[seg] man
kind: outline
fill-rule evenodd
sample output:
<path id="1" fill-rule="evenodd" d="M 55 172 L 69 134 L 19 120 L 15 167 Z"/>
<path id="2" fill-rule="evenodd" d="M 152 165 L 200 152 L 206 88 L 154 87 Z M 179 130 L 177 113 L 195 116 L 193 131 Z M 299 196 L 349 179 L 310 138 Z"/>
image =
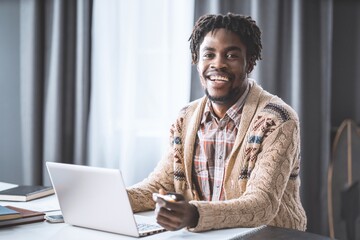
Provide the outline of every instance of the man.
<path id="1" fill-rule="evenodd" d="M 171 129 L 170 146 L 167 154 L 147 179 L 129 188 L 128 193 L 134 211 L 154 210 L 155 204 L 151 199 L 154 192 L 166 193 L 176 192 L 176 202 L 157 199 L 157 222 L 168 230 L 176 230 L 186 227 L 191 231 L 203 231 L 213 229 L 236 227 L 253 227 L 266 224 L 276 226 L 296 229 L 304 231 L 306 227 L 306 216 L 300 201 L 299 192 L 300 181 L 299 176 L 300 154 L 299 121 L 296 112 L 276 96 L 270 94 L 264 90 L 253 80 L 248 78 L 248 74 L 252 71 L 257 61 L 261 59 L 261 32 L 255 22 L 249 17 L 229 13 L 225 15 L 204 15 L 196 22 L 190 40 L 193 63 L 197 65 L 201 83 L 205 91 L 206 96 L 189 104 L 181 111 L 177 120 Z"/>

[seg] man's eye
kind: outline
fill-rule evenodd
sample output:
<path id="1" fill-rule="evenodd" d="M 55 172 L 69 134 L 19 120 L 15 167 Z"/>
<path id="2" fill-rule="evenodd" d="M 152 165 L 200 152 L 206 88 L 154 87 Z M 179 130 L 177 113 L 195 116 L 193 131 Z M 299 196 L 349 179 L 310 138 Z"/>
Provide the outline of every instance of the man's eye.
<path id="1" fill-rule="evenodd" d="M 205 53 L 203 56 L 203 58 L 208 59 L 214 57 L 214 54 L 212 53 Z"/>
<path id="2" fill-rule="evenodd" d="M 239 57 L 235 54 L 228 54 L 225 56 L 229 59 L 237 58 Z"/>

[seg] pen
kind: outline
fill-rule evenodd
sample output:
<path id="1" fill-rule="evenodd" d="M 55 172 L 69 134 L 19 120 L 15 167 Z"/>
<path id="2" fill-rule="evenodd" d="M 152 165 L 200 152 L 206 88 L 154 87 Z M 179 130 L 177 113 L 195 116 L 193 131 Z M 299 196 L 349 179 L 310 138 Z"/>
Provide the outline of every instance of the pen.
<path id="1" fill-rule="evenodd" d="M 164 195 L 157 193 L 153 193 L 153 200 L 155 201 L 158 199 L 156 198 L 161 198 L 166 201 L 171 202 L 176 202 L 176 196 L 173 194 L 168 194 Z"/>

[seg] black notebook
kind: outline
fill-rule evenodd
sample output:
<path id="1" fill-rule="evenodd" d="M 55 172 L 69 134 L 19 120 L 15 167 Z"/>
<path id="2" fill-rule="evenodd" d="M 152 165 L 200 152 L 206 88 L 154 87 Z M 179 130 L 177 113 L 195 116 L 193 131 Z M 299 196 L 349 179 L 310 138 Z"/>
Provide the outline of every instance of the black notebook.
<path id="1" fill-rule="evenodd" d="M 0 201 L 28 201 L 46 196 L 53 194 L 54 194 L 54 189 L 50 186 L 29 186 L 23 185 L 21 186 L 20 186 L 0 191 Z"/>

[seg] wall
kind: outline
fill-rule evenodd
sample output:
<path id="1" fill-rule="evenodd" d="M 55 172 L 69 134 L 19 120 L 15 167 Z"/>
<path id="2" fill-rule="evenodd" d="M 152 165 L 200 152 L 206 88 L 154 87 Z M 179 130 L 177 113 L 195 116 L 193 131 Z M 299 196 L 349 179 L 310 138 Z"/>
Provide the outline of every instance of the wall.
<path id="1" fill-rule="evenodd" d="M 333 42 L 332 71 L 332 125 L 334 129 L 339 126 L 344 119 L 349 118 L 353 119 L 360 125 L 360 49 L 359 45 L 360 39 L 360 17 L 359 13 L 360 9 L 360 1 L 343 1 L 337 0 L 334 1 L 333 24 Z"/>
<path id="2" fill-rule="evenodd" d="M 9 0 L 1 0 L 0 3 L 0 181 L 22 184 L 21 140 L 20 109 L 20 75 L 19 71 L 20 65 L 19 38 L 19 26 L 20 12 L 19 1 Z"/>

